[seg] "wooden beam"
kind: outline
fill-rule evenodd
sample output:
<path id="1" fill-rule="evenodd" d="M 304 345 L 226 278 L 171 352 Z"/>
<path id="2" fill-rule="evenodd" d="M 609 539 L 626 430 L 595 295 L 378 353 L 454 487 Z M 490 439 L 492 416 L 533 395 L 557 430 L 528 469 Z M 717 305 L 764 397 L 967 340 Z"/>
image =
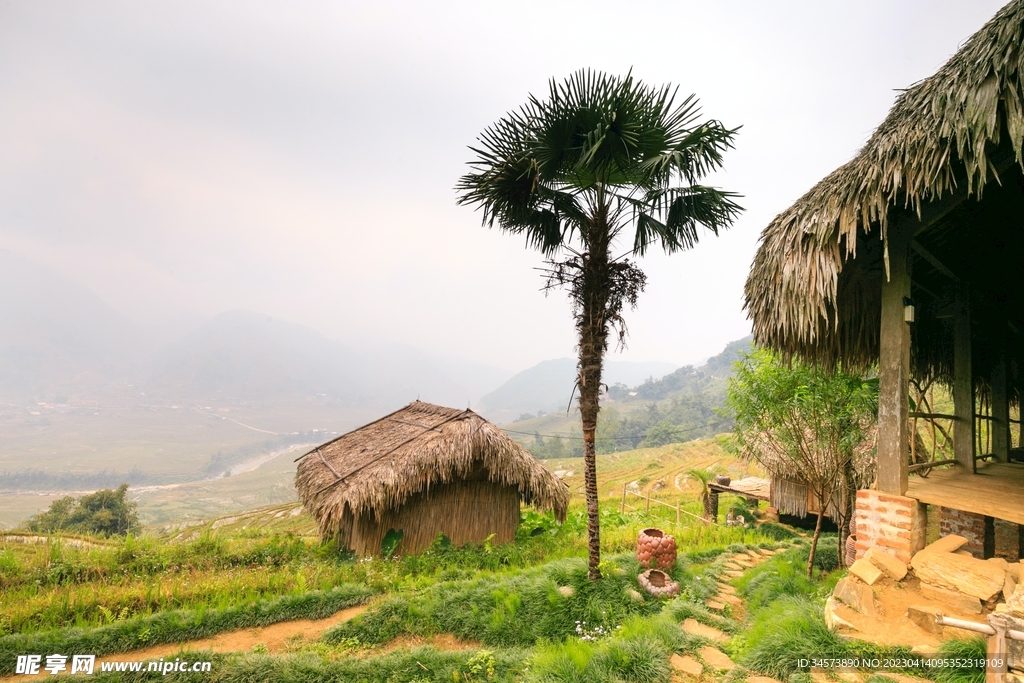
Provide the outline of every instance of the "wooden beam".
<path id="1" fill-rule="evenodd" d="M 909 422 L 910 325 L 904 320 L 904 298 L 910 296 L 909 252 L 910 226 L 906 220 L 896 220 L 890 226 L 887 238 L 889 262 L 889 278 L 882 283 L 881 304 L 877 467 L 877 489 L 885 494 L 904 495 L 908 486 Z"/>
<path id="2" fill-rule="evenodd" d="M 959 282 L 960 278 L 951 270 L 947 267 L 936 257 L 919 243 L 915 240 L 911 240 L 910 244 L 911 248 L 941 273 L 955 282 Z"/>
<path id="3" fill-rule="evenodd" d="M 974 395 L 972 364 L 970 299 L 967 287 L 962 284 L 957 288 L 954 315 L 954 367 L 953 390 L 954 412 L 957 418 L 954 424 L 954 455 L 967 472 L 976 472 L 974 448 L 975 444 Z"/>
<path id="4" fill-rule="evenodd" d="M 998 462 L 1008 462 L 1010 442 L 1009 419 L 1009 402 L 1007 380 L 1007 347 L 1005 335 L 995 340 L 994 359 L 991 377 L 992 419 L 991 425 L 992 433 L 992 452 Z"/>

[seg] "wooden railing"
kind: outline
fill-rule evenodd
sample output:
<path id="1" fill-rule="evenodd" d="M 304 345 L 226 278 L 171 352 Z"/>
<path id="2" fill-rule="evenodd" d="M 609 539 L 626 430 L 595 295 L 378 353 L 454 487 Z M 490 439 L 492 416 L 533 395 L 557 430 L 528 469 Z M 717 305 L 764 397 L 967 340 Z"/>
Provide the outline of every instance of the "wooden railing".
<path id="1" fill-rule="evenodd" d="M 623 484 L 623 490 L 620 512 L 624 513 L 627 508 L 635 511 L 639 511 L 640 507 L 635 507 L 627 504 L 627 495 L 632 495 L 644 499 L 646 503 L 645 512 L 649 514 L 651 504 L 659 505 L 676 510 L 676 524 L 681 524 L 681 515 L 685 514 L 699 520 L 704 523 L 710 523 L 712 521 L 683 509 L 679 500 L 675 505 L 652 498 L 650 490 L 645 494 L 629 490 L 627 484 Z"/>

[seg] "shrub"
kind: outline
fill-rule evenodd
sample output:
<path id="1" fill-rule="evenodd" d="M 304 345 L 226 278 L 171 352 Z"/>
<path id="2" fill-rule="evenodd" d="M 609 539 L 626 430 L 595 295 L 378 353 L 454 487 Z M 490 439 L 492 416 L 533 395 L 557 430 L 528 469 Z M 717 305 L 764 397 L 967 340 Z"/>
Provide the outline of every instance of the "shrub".
<path id="1" fill-rule="evenodd" d="M 103 489 L 76 499 L 69 496 L 53 501 L 49 509 L 32 517 L 23 526 L 30 531 L 44 533 L 67 531 L 105 536 L 135 534 L 141 527 L 138 519 L 137 504 L 126 499 L 128 484 L 123 484 L 115 490 Z"/>

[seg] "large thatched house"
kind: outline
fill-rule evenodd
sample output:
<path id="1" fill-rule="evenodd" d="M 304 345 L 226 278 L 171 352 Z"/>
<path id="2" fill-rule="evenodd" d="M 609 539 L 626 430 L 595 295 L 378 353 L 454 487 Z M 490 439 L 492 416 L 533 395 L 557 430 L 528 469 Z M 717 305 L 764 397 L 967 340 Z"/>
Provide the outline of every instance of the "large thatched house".
<path id="1" fill-rule="evenodd" d="M 744 291 L 757 343 L 812 362 L 860 369 L 877 364 L 880 388 L 875 488 L 857 493 L 857 535 L 861 553 L 872 543 L 906 559 L 924 541 L 924 514 L 938 513 L 943 533 L 958 532 L 971 539 L 970 551 L 990 556 L 998 545 L 1004 553 L 1021 554 L 1020 524 L 1024 524 L 1024 468 L 1012 463 L 1011 403 L 1018 403 L 1024 379 L 1024 288 L 1019 285 L 1024 242 L 1024 0 L 1014 0 L 974 35 L 937 73 L 902 92 L 886 118 L 855 157 L 821 181 L 766 227 Z M 947 421 L 952 427 L 954 457 L 940 462 L 909 464 L 913 417 Z M 907 386 L 912 377 L 938 380 L 952 388 L 953 414 L 913 412 Z"/>
<path id="2" fill-rule="evenodd" d="M 568 488 L 519 444 L 471 410 L 456 410 L 417 401 L 400 410 L 324 444 L 304 455 L 297 469 L 296 486 L 306 509 L 315 517 L 323 538 L 335 538 L 339 544 L 365 556 L 380 554 L 384 536 L 391 530 L 403 532 L 398 552 L 408 554 L 422 551 L 442 533 L 454 543 L 482 542 L 493 534 L 494 542 L 513 541 L 520 517 L 520 501 L 553 511 L 563 521 L 569 499 Z"/>

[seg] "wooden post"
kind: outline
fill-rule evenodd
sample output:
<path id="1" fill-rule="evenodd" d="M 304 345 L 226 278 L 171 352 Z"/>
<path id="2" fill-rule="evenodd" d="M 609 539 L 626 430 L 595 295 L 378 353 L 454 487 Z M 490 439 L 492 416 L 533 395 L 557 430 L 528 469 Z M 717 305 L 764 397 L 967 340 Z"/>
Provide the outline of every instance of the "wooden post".
<path id="1" fill-rule="evenodd" d="M 957 287 L 956 303 L 954 313 L 954 367 L 953 390 L 954 412 L 956 419 L 954 425 L 954 457 L 966 472 L 974 473 L 976 469 L 975 460 L 975 416 L 971 337 L 971 318 L 969 292 L 964 284 Z"/>
<path id="2" fill-rule="evenodd" d="M 987 639 L 987 648 L 986 657 L 989 661 L 986 667 L 986 683 L 1004 683 L 1008 669 L 1008 646 L 1007 631 L 1010 625 L 1007 615 L 994 614 L 989 616 L 988 623 L 996 632 Z M 991 664 L 994 659 L 996 663 L 995 667 Z"/>
<path id="3" fill-rule="evenodd" d="M 651 497 L 650 488 L 647 493 L 646 509 L 646 513 L 649 514 L 650 509 Z"/>
<path id="4" fill-rule="evenodd" d="M 681 522 L 681 501 L 677 501 L 676 510 L 676 525 L 679 526 Z"/>
<path id="5" fill-rule="evenodd" d="M 624 483 L 623 486 L 622 501 L 620 510 L 620 514 L 624 514 L 626 502 L 627 484 Z"/>
<path id="6" fill-rule="evenodd" d="M 1000 335 L 995 341 L 995 356 L 991 378 L 991 396 L 992 418 L 990 425 L 992 436 L 992 452 L 997 462 L 1008 462 L 1009 458 L 1010 437 L 1009 422 L 1009 406 L 1007 380 L 1006 343 L 1004 335 Z"/>
<path id="7" fill-rule="evenodd" d="M 910 326 L 904 319 L 905 299 L 910 297 L 910 280 L 908 251 L 910 226 L 902 220 L 892 220 L 889 225 L 887 243 L 889 262 L 889 278 L 882 282 L 880 340 L 877 469 L 877 488 L 880 492 L 902 496 L 907 489 L 909 443 L 909 415 Z"/>

